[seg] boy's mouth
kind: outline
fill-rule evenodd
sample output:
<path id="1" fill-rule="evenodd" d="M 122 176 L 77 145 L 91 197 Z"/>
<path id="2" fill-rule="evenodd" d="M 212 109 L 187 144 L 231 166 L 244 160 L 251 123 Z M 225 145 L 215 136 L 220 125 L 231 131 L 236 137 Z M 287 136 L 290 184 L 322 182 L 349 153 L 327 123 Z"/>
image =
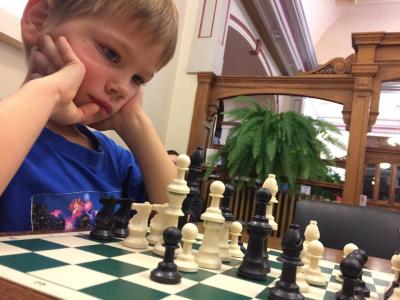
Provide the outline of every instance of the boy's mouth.
<path id="1" fill-rule="evenodd" d="M 112 113 L 112 107 L 105 101 L 94 97 L 90 95 L 89 96 L 90 100 L 99 106 L 100 110 L 101 111 L 102 111 L 108 115 L 111 115 Z"/>

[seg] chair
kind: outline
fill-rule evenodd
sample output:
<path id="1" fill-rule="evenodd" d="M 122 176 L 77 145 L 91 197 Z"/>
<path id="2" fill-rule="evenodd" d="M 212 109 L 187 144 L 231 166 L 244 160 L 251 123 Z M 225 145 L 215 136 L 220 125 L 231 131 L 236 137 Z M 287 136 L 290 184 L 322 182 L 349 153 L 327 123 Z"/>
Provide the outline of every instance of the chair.
<path id="1" fill-rule="evenodd" d="M 351 206 L 327 201 L 309 200 L 301 200 L 297 202 L 293 224 L 299 224 L 303 233 L 310 220 L 316 220 L 320 233 L 320 241 L 327 247 L 342 250 L 345 244 L 350 243 L 354 243 L 360 248 L 366 251 L 368 255 L 386 259 L 390 259 L 396 250 L 400 250 L 400 213 L 377 208 L 355 206 Z"/>

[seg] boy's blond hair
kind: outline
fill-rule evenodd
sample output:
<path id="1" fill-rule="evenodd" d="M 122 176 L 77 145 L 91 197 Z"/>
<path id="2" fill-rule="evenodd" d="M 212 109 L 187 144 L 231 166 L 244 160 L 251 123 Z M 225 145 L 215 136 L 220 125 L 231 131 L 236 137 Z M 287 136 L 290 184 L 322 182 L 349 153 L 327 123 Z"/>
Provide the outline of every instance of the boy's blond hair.
<path id="1" fill-rule="evenodd" d="M 53 0 L 53 4 L 49 16 L 49 21 L 58 24 L 76 17 L 88 16 L 105 17 L 114 17 L 118 20 L 123 20 L 128 22 L 132 22 L 146 30 L 151 34 L 155 43 L 165 45 L 165 50 L 160 62 L 160 68 L 167 64 L 172 57 L 175 51 L 177 41 L 178 29 L 178 15 L 174 0 Z"/>

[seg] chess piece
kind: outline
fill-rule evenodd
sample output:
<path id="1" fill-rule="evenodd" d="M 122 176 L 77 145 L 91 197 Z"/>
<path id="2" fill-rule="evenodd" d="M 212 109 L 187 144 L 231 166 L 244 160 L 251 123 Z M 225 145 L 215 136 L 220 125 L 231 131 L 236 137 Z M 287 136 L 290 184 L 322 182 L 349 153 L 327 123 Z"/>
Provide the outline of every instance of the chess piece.
<path id="1" fill-rule="evenodd" d="M 307 247 L 309 243 L 314 240 L 319 240 L 320 236 L 320 233 L 317 225 L 317 221 L 313 220 L 311 220 L 309 224 L 306 228 L 304 233 L 305 239 L 304 243 Z M 303 262 L 307 268 L 308 264 L 309 266 L 309 260 L 308 253 L 305 253 L 303 257 Z M 305 248 L 308 249 L 308 247 Z"/>
<path id="2" fill-rule="evenodd" d="M 242 240 L 242 235 L 239 235 L 238 242 L 238 244 L 242 253 L 243 253 L 243 257 L 244 256 L 247 250 Z M 243 231 L 245 230 L 247 225 L 246 222 L 245 222 L 241 220 L 237 220 L 242 226 L 243 229 L 241 230 Z"/>
<path id="3" fill-rule="evenodd" d="M 159 263 L 157 268 L 151 271 L 150 275 L 150 279 L 159 283 L 168 284 L 177 284 L 181 282 L 181 276 L 177 270 L 177 266 L 174 262 L 174 253 L 177 248 L 182 236 L 180 230 L 175 227 L 168 227 L 163 234 L 163 238 L 165 250 L 165 254 L 162 262 Z"/>
<path id="4" fill-rule="evenodd" d="M 221 259 L 219 255 L 219 238 L 222 227 L 225 220 L 219 207 L 220 198 L 222 198 L 225 187 L 221 181 L 215 181 L 211 183 L 210 188 L 211 205 L 207 209 L 201 216 L 205 230 L 204 233 L 203 241 L 195 258 L 196 262 L 198 263 L 199 267 L 218 270 L 221 269 Z"/>
<path id="5" fill-rule="evenodd" d="M 296 281 L 297 285 L 299 286 L 301 294 L 302 293 L 306 293 L 309 291 L 310 287 L 305 278 L 305 274 L 306 268 L 303 262 L 303 265 L 301 265 L 297 266 Z M 308 246 L 303 243 L 303 248 L 302 252 L 301 250 L 300 257 L 301 261 L 303 258 L 304 253 L 307 253 L 307 249 L 304 249 Z"/>
<path id="6" fill-rule="evenodd" d="M 390 300 L 400 300 L 400 288 L 398 287 L 399 288 L 395 288 L 393 291 L 392 297 L 391 295 L 390 298 L 387 299 Z"/>
<path id="7" fill-rule="evenodd" d="M 267 219 L 273 230 L 274 231 L 278 230 L 278 225 L 275 221 L 273 214 L 274 205 L 278 203 L 277 198 L 276 200 L 276 195 L 278 191 L 278 185 L 276 180 L 276 176 L 273 174 L 268 174 L 267 178 L 264 182 L 262 187 L 267 189 L 271 192 L 272 196 L 271 200 L 268 204 L 266 214 Z"/>
<path id="8" fill-rule="evenodd" d="M 267 248 L 268 241 L 268 237 L 272 232 L 272 227 L 268 224 L 268 220 L 266 217 L 266 207 L 271 198 L 271 193 L 266 189 L 262 188 L 257 190 L 255 195 L 256 199 L 256 204 L 255 215 L 247 225 L 247 230 L 249 237 L 247 250 L 242 262 L 238 269 L 237 274 L 242 277 L 258 280 L 265 280 L 267 272 L 265 266 L 265 262 L 264 249 Z"/>
<path id="9" fill-rule="evenodd" d="M 146 238 L 149 244 L 153 245 L 157 244 L 160 240 L 164 229 L 163 225 L 164 219 L 164 212 L 167 207 L 168 207 L 168 203 L 163 203 L 165 204 L 153 204 L 152 209 L 156 211 L 156 215 L 151 219 L 150 224 L 150 233 Z"/>
<path id="10" fill-rule="evenodd" d="M 243 227 L 240 222 L 236 221 L 234 221 L 231 226 L 230 229 L 231 238 L 230 251 L 231 257 L 238 258 L 243 258 L 244 256 L 243 252 L 240 249 L 240 247 L 238 243 L 239 236 L 240 236 L 243 229 Z"/>
<path id="11" fill-rule="evenodd" d="M 385 292 L 384 297 L 385 300 L 390 298 L 394 292 L 393 293 L 394 289 L 395 289 L 400 287 L 400 251 L 398 251 L 392 256 L 391 261 L 392 266 L 391 269 L 393 270 L 394 274 L 394 278 L 392 282 Z"/>
<path id="12" fill-rule="evenodd" d="M 299 287 L 296 283 L 296 268 L 299 266 L 304 265 L 300 258 L 300 253 L 303 246 L 303 242 L 298 224 L 291 224 L 288 231 L 284 235 L 282 242 L 282 246 L 283 252 L 281 256 L 279 256 L 278 260 L 283 263 L 281 276 L 272 289 L 270 289 L 268 297 L 269 300 L 287 300 L 285 299 L 301 300 L 305 298 L 301 293 Z"/>
<path id="13" fill-rule="evenodd" d="M 114 208 L 118 201 L 114 198 L 101 198 L 99 202 L 103 205 L 99 212 L 97 213 L 96 218 L 95 225 L 95 229 L 91 231 L 89 237 L 96 240 L 111 240 L 114 236 L 112 232 L 113 218 Z"/>
<path id="14" fill-rule="evenodd" d="M 362 278 L 363 272 L 362 270 L 357 281 L 355 290 L 355 294 L 361 297 L 362 298 L 369 298 L 370 296 L 370 291 L 366 286 L 366 284 Z M 349 254 L 350 255 L 351 255 L 358 259 L 362 267 L 362 269 L 364 268 L 366 263 L 368 260 L 368 256 L 366 252 L 364 250 L 360 249 L 356 249 Z"/>
<path id="15" fill-rule="evenodd" d="M 129 235 L 122 243 L 124 246 L 136 249 L 147 249 L 149 245 L 147 239 L 145 238 L 148 228 L 148 219 L 152 209 L 152 205 L 148 202 L 143 203 L 133 203 L 132 208 L 137 212 L 130 221 L 128 229 L 129 229 Z"/>
<path id="16" fill-rule="evenodd" d="M 133 199 L 124 199 L 122 198 L 117 201 L 120 206 L 120 207 L 116 212 L 114 215 L 113 220 L 113 224 L 112 231 L 115 236 L 121 238 L 125 238 L 128 236 L 129 232 L 128 227 L 129 221 L 131 217 L 131 208 L 133 201 Z"/>
<path id="17" fill-rule="evenodd" d="M 349 243 L 345 245 L 343 249 L 343 258 L 344 258 L 352 252 L 357 249 L 358 249 L 357 245 L 356 245 L 352 243 Z M 336 276 L 335 278 L 336 280 L 337 281 L 342 283 L 343 281 L 342 274 L 339 272 Z"/>
<path id="18" fill-rule="evenodd" d="M 182 253 L 180 253 L 175 261 L 178 267 L 178 270 L 184 272 L 190 272 L 190 273 L 198 271 L 198 265 L 195 261 L 195 257 L 192 253 L 192 248 L 193 244 L 196 240 L 196 237 L 198 233 L 198 230 L 196 225 L 192 223 L 186 223 L 182 229 L 182 234 L 183 248 Z"/>
<path id="19" fill-rule="evenodd" d="M 232 223 L 235 219 L 230 208 L 230 202 L 233 196 L 234 192 L 234 187 L 229 184 L 225 184 L 225 191 L 223 195 L 224 196 L 221 202 L 220 208 L 222 213 L 222 215 L 225 219 L 222 229 L 220 233 L 220 241 L 219 245 L 220 255 L 222 262 L 229 262 L 231 257 L 229 242 L 229 234 L 230 228 Z"/>
<path id="20" fill-rule="evenodd" d="M 201 167 L 204 159 L 204 152 L 202 148 L 198 147 L 194 150 L 190 156 L 190 162 L 189 170 L 187 176 L 187 184 L 190 189 L 190 193 L 188 195 L 184 200 L 182 204 L 182 209 L 184 216 L 179 217 L 178 228 L 180 229 L 188 222 L 196 222 L 200 221 L 200 217 L 202 206 L 202 201 L 200 192 L 203 175 L 203 171 Z"/>
<path id="21" fill-rule="evenodd" d="M 169 200 L 169 204 L 164 213 L 163 228 L 172 227 L 170 226 L 177 227 L 178 225 L 178 221 L 179 217 L 184 215 L 181 208 L 184 200 L 187 194 L 189 194 L 190 190 L 184 178 L 189 165 L 190 165 L 190 158 L 185 154 L 180 154 L 177 159 L 176 163 L 177 173 L 177 177 L 168 185 L 167 190 L 167 195 Z M 163 247 L 162 239 L 153 247 L 153 253 L 160 256 L 164 255 L 165 248 Z M 180 246 L 174 253 L 179 254 L 181 250 Z"/>
<path id="22" fill-rule="evenodd" d="M 305 272 L 305 277 L 308 284 L 319 286 L 326 286 L 327 281 L 321 271 L 319 266 L 319 262 L 323 255 L 324 248 L 321 242 L 317 240 L 313 240 L 307 245 L 308 249 L 309 265 Z"/>
<path id="23" fill-rule="evenodd" d="M 343 259 L 340 264 L 340 269 L 343 277 L 343 281 L 342 288 L 337 294 L 336 300 L 352 300 L 365 299 L 355 294 L 355 286 L 360 273 L 362 269 L 360 262 L 353 256 L 349 255 Z"/>

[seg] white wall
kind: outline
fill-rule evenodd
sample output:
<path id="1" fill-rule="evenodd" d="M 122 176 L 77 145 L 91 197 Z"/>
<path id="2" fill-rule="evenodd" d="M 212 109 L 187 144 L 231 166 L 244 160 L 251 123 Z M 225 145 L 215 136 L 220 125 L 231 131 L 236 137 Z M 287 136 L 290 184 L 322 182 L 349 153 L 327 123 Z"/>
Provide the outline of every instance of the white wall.
<path id="1" fill-rule="evenodd" d="M 13 47 L 1 42 L 0 43 L 0 98 L 3 98 L 11 94 L 16 91 L 23 81 L 25 76 L 26 70 L 26 66 L 24 56 L 22 50 L 18 50 Z"/>
<path id="2" fill-rule="evenodd" d="M 180 13 L 180 36 L 176 53 L 176 72 L 174 77 L 170 78 L 166 84 L 171 84 L 173 88 L 171 98 L 171 103 L 166 131 L 165 145 L 167 149 L 174 149 L 180 153 L 186 153 L 189 137 L 195 97 L 197 86 L 197 75 L 192 73 L 188 73 L 188 68 L 191 51 L 192 43 L 195 31 L 196 21 L 195 17 L 199 8 L 199 1 L 176 0 L 177 5 Z"/>
<path id="3" fill-rule="evenodd" d="M 313 46 L 317 44 L 321 37 L 325 32 L 336 20 L 342 13 L 346 7 L 351 6 L 351 1 L 324 0 L 301 0 L 303 8 L 304 13 L 306 17 L 308 27 L 313 44 Z"/>
<path id="4" fill-rule="evenodd" d="M 19 87 L 24 79 L 26 71 L 26 65 L 23 50 L 21 49 L 20 38 L 19 19 L 15 16 L 10 14 L 4 10 L 0 8 L 0 99 L 11 94 Z M 19 45 L 19 49 L 9 44 Z"/>

